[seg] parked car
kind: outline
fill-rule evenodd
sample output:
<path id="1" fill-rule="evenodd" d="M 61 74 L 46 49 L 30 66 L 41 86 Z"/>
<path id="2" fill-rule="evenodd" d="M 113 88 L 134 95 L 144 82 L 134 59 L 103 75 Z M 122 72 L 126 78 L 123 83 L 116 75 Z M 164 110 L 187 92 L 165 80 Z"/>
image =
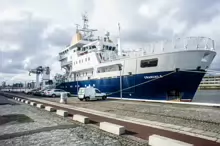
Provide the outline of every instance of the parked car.
<path id="1" fill-rule="evenodd" d="M 85 101 L 94 100 L 101 100 L 99 99 L 105 100 L 107 97 L 106 93 L 103 93 L 99 90 L 96 88 L 90 87 L 88 88 L 80 88 L 78 92 L 78 98 L 81 102 L 82 101 L 85 99 Z"/>
<path id="2" fill-rule="evenodd" d="M 44 95 L 44 91 L 47 89 L 40 89 L 42 90 L 38 90 L 33 93 L 33 95 L 38 96 L 43 96 Z"/>
<path id="3" fill-rule="evenodd" d="M 38 89 L 33 91 L 32 94 L 33 95 L 38 95 L 38 93 L 41 89 L 39 87 Z"/>
<path id="4" fill-rule="evenodd" d="M 32 94 L 39 89 L 32 89 L 30 90 L 26 90 L 25 93 L 28 94 Z"/>
<path id="5" fill-rule="evenodd" d="M 41 96 L 48 96 L 45 94 L 51 90 L 52 89 L 45 89 L 41 92 Z"/>
<path id="6" fill-rule="evenodd" d="M 66 93 L 68 97 L 70 96 L 70 92 L 67 92 L 61 89 L 52 89 L 48 91 L 46 91 L 46 96 L 56 97 L 61 95 L 61 93 Z"/>

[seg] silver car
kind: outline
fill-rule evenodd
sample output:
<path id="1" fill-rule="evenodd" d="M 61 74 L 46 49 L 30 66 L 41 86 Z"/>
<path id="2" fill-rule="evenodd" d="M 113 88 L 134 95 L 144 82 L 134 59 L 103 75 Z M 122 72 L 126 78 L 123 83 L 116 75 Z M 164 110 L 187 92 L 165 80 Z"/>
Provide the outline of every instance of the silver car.
<path id="1" fill-rule="evenodd" d="M 70 96 L 70 92 L 67 92 L 61 89 L 50 89 L 52 90 L 47 90 L 45 93 L 46 96 L 56 97 L 61 95 L 61 93 L 66 93 L 68 97 Z"/>
<path id="2" fill-rule="evenodd" d="M 50 91 L 52 89 L 45 89 L 41 92 L 41 96 L 46 96 L 46 93 Z"/>

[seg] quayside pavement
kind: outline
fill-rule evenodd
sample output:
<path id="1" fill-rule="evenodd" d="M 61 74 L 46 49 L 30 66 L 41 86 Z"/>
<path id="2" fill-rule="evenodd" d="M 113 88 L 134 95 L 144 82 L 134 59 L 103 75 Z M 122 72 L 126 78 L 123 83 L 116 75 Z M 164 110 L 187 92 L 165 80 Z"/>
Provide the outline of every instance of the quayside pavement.
<path id="1" fill-rule="evenodd" d="M 81 102 L 74 98 L 68 98 L 68 104 L 59 104 L 59 98 L 35 98 L 26 95 L 6 93 L 12 96 L 16 96 L 47 105 L 51 105 L 58 108 L 67 110 L 71 113 L 79 113 L 89 117 L 96 122 L 106 121 L 111 122 L 117 124 L 121 124 L 125 126 L 127 131 L 129 131 L 134 136 L 147 140 L 150 135 L 156 134 L 168 137 L 179 140 L 185 142 L 192 143 L 195 145 L 219 145 L 219 137 L 220 139 L 219 126 L 218 119 L 212 119 L 212 117 L 218 117 L 219 112 L 219 108 L 213 108 L 209 107 L 201 108 L 200 106 L 196 106 L 168 104 L 159 104 L 147 103 L 128 101 L 118 101 L 112 100 L 92 102 Z M 192 125 L 197 125 L 203 123 L 200 128 Z M 177 123 L 170 123 L 170 121 L 174 121 Z M 210 118 L 206 118 L 207 115 Z M 164 119 L 165 121 L 160 120 Z M 201 127 L 203 128 L 201 131 Z"/>
<path id="2" fill-rule="evenodd" d="M 70 145 L 89 146 L 93 145 L 106 146 L 129 146 L 134 145 L 143 146 L 147 145 L 146 142 L 140 142 L 136 140 L 133 140 L 115 135 L 113 135 L 90 126 L 76 122 L 71 119 L 58 116 L 54 113 L 49 112 L 45 110 L 37 108 L 23 102 L 10 99 L 6 99 L 6 98 L 0 95 L 0 146 L 34 146 L 39 145 L 44 146 L 48 145 L 59 146 L 63 145 L 64 146 Z M 10 117 L 9 120 L 5 118 Z M 15 118 L 11 118 L 15 116 Z"/>

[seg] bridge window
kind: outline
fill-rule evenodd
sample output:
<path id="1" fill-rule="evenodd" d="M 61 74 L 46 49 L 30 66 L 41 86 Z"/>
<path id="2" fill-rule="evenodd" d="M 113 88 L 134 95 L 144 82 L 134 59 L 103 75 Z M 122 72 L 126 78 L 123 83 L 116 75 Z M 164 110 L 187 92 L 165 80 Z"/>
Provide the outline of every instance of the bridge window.
<path id="1" fill-rule="evenodd" d="M 97 48 L 95 47 L 97 46 L 92 46 L 93 49 Z"/>
<path id="2" fill-rule="evenodd" d="M 87 58 L 85 58 L 85 61 L 87 61 Z"/>
<path id="3" fill-rule="evenodd" d="M 88 61 L 90 61 L 90 58 L 88 56 Z"/>
<path id="4" fill-rule="evenodd" d="M 115 47 L 113 47 L 112 50 L 113 52 L 115 49 Z"/>
<path id="5" fill-rule="evenodd" d="M 157 66 L 158 62 L 158 60 L 156 57 L 155 59 L 141 60 L 140 68 L 141 67 L 142 68 L 149 67 L 153 67 Z"/>
<path id="6" fill-rule="evenodd" d="M 109 46 L 109 50 L 112 50 L 112 48 L 113 47 Z"/>

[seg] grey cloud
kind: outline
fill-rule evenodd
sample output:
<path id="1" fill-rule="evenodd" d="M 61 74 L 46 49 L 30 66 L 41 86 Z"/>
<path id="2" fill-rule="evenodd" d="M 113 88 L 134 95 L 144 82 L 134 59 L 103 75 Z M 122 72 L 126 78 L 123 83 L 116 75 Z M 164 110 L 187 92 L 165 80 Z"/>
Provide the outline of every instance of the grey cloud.
<path id="1" fill-rule="evenodd" d="M 158 41 L 162 40 L 167 39 L 168 35 L 167 36 L 154 34 L 151 32 L 147 30 L 143 31 L 144 30 L 131 30 L 124 32 L 122 38 L 123 41 L 126 42 L 134 42 L 138 44 L 152 42 Z M 165 34 L 169 34 L 169 37 L 172 33 L 172 31 Z"/>
<path id="2" fill-rule="evenodd" d="M 186 26 L 179 35 L 187 35 L 187 31 L 188 33 L 192 28 L 197 26 L 199 24 L 203 23 L 207 23 L 217 16 L 219 16 L 220 8 L 219 10 L 220 5 L 220 1 L 218 0 L 212 0 L 214 1 L 206 0 L 183 0 L 185 1 L 178 0 L 174 0 L 172 5 L 167 6 L 167 5 L 163 7 L 159 10 L 160 12 L 159 16 L 151 18 L 148 18 L 144 16 L 141 16 L 137 11 L 143 3 L 144 4 L 148 4 L 148 1 L 132 1 L 132 0 L 128 2 L 122 1 L 119 5 L 121 12 L 122 17 L 126 19 L 129 23 L 129 26 L 133 26 L 127 30 L 122 30 L 124 31 L 124 35 L 123 36 L 127 42 L 135 42 L 133 43 L 139 42 L 156 40 L 165 39 L 170 39 L 174 34 L 173 29 L 168 29 L 166 28 L 162 30 L 163 35 L 157 33 L 159 29 L 160 24 L 159 19 L 167 15 L 170 11 L 174 9 L 179 9 L 174 14 L 172 19 L 176 20 L 181 23 L 186 23 Z M 127 5 L 124 4 L 126 3 Z"/>
<path id="3" fill-rule="evenodd" d="M 21 12 L 25 19 L 18 20 L 14 20 L 0 21 L 0 25 L 2 29 L 0 29 L 0 40 L 5 43 L 9 45 L 9 46 L 14 44 L 18 45 L 21 49 L 12 51 L 0 51 L 0 60 L 7 61 L 9 59 L 13 59 L 12 63 L 7 66 L 0 65 L 0 73 L 12 73 L 16 74 L 25 72 L 28 69 L 36 67 L 40 65 L 49 65 L 55 61 L 57 61 L 56 55 L 57 55 L 59 50 L 53 48 L 53 52 L 47 52 L 49 45 L 56 46 L 60 47 L 61 50 L 64 47 L 69 44 L 72 36 L 71 36 L 75 30 L 74 28 L 68 28 L 64 29 L 60 28 L 56 28 L 52 33 L 48 34 L 47 38 L 42 37 L 43 32 L 50 26 L 50 22 L 44 19 L 39 18 L 34 16 L 31 12 L 25 12 Z M 25 69 L 23 62 L 27 57 L 31 57 L 31 66 Z M 3 62 L 0 63 L 3 64 Z"/>
<path id="4" fill-rule="evenodd" d="M 34 68 L 40 65 L 45 66 L 50 66 L 53 62 L 57 61 L 57 58 L 44 53 L 39 52 L 33 56 L 32 57 L 30 61 L 30 66 L 29 66 L 26 68 L 24 68 L 23 59 L 24 61 L 25 57 L 29 57 L 29 54 L 24 54 L 21 56 L 17 56 L 16 54 L 17 52 L 10 53 L 8 52 L 0 52 L 1 53 L 3 54 L 3 57 L 0 58 L 0 60 L 5 60 L 1 62 L 0 67 L 0 72 L 3 73 L 12 73 L 16 74 L 19 73 L 23 73 L 29 70 L 30 69 Z M 7 63 L 8 60 L 6 59 L 11 59 L 12 61 L 11 63 Z"/>
<path id="5" fill-rule="evenodd" d="M 11 64 L 1 68 L 3 71 L 2 73 L 13 73 L 11 74 L 18 73 L 23 73 L 26 71 L 21 68 L 23 68 L 22 64 L 15 64 L 13 63 Z"/>
<path id="6" fill-rule="evenodd" d="M 19 20 L 12 20 L 0 21 L 0 27 L 1 25 L 0 34 L 0 40 L 4 43 L 10 45 L 8 46 L 13 45 L 15 44 L 21 48 L 19 50 L 9 51 L 0 52 L 3 60 L 11 59 L 13 60 L 11 64 L 6 67 L 0 67 L 0 71 L 4 73 L 20 73 L 24 71 L 25 71 L 23 65 L 22 61 L 27 57 L 32 56 L 37 58 L 41 51 L 42 53 L 42 48 L 47 48 L 47 45 L 42 38 L 42 34 L 45 29 L 47 28 L 49 22 L 43 19 L 38 18 L 34 16 L 31 12 L 22 12 L 23 19 Z M 43 56 L 45 55 L 40 55 Z"/>
<path id="7" fill-rule="evenodd" d="M 129 29 L 123 29 L 123 23 L 122 26 L 122 38 L 125 43 L 131 43 L 140 44 L 152 41 L 167 39 L 171 39 L 173 35 L 173 29 L 163 29 L 161 34 L 157 33 L 160 25 L 158 20 L 162 17 L 167 15 L 173 8 L 179 8 L 179 10 L 173 15 L 173 19 L 187 24 L 186 28 L 180 33 L 185 34 L 195 27 L 199 24 L 208 22 L 220 14 L 218 9 L 220 2 L 219 0 L 192 0 L 185 0 L 183 1 L 175 0 L 173 5 L 168 6 L 164 7 L 160 10 L 161 14 L 155 18 L 148 18 L 139 14 L 138 10 L 142 4 L 145 4 L 149 1 L 143 0 L 138 1 L 134 0 L 123 0 L 117 2 L 117 7 L 120 11 L 119 15 L 129 23 Z M 9 73 L 19 73 L 26 70 L 24 70 L 22 62 L 26 57 L 31 56 L 33 57 L 31 61 L 31 66 L 35 67 L 39 65 L 48 65 L 55 61 L 57 61 L 55 57 L 45 54 L 49 44 L 53 46 L 59 47 L 61 49 L 70 43 L 75 30 L 74 27 L 64 28 L 57 28 L 45 38 L 41 38 L 43 33 L 50 25 L 50 20 L 47 20 L 34 16 L 32 12 L 25 11 L 21 14 L 25 17 L 22 20 L 0 21 L 0 40 L 5 42 L 9 44 L 17 44 L 23 49 L 11 52 L 4 52 L 3 58 L 13 59 L 13 63 L 17 62 L 13 67 L 13 65 L 6 68 L 0 67 L 0 72 Z M 93 2 L 82 1 L 81 4 L 86 6 L 81 9 L 85 9 L 78 13 L 79 14 L 86 10 L 91 13 L 93 12 L 94 6 Z M 218 67 L 217 63 L 220 62 L 220 59 L 217 58 L 213 67 L 217 69 Z M 55 50 L 52 52 L 48 52 L 56 54 L 60 50 Z M 78 18 L 71 18 L 75 20 L 80 20 L 80 14 Z M 69 20 L 71 16 L 62 16 Z M 15 3 L 19 6 L 21 4 Z M 67 9 L 66 15 L 69 11 Z M 93 14 L 89 14 L 90 17 Z M 48 6 L 48 11 L 50 8 Z M 50 9 L 55 9 L 53 7 Z M 105 17 L 104 15 L 99 15 Z M 109 22 L 111 19 L 109 17 Z M 101 16 L 100 19 L 101 22 Z"/>
<path id="8" fill-rule="evenodd" d="M 71 27 L 73 28 L 57 28 L 51 33 L 46 37 L 46 41 L 49 41 L 47 42 L 55 46 L 59 46 L 61 47 L 66 46 L 70 44 L 70 40 L 72 39 L 72 34 L 76 33 L 75 32 L 75 28 Z"/>
<path id="9" fill-rule="evenodd" d="M 209 22 L 210 21 L 215 17 L 219 15 L 220 9 L 219 10 L 220 5 L 220 1 L 218 0 L 192 0 L 185 0 L 183 1 L 179 1 L 178 6 L 179 4 L 179 10 L 175 15 L 175 17 L 177 20 L 186 22 L 189 28 L 194 27 L 198 24 L 201 23 Z"/>
<path id="10" fill-rule="evenodd" d="M 38 48 L 42 47 L 43 43 L 44 43 L 42 37 L 41 38 L 42 33 L 46 28 L 48 24 L 49 23 L 45 20 L 35 17 L 32 13 L 28 12 L 23 12 L 22 14 L 24 18 L 25 19 L 17 20 L 12 20 L 0 21 L 0 25 L 2 29 L 0 31 L 0 38 L 1 40 L 11 44 L 15 43 L 19 45 L 23 50 L 24 51 L 32 52 L 32 53 L 36 52 Z"/>

